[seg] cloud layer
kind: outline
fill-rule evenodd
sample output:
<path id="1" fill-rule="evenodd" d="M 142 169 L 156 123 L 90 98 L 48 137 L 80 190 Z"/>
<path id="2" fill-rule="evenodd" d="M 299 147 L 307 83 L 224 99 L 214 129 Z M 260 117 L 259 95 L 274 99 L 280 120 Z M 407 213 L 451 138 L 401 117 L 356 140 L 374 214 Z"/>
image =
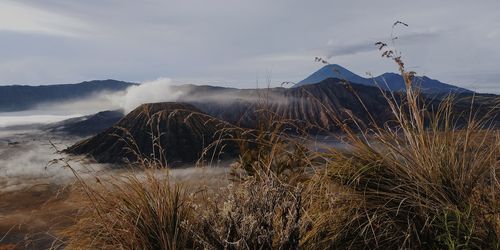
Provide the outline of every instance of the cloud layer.
<path id="1" fill-rule="evenodd" d="M 73 171 L 77 172 L 81 178 L 90 178 L 92 182 L 95 176 L 99 176 L 99 178 L 117 178 L 123 173 L 130 173 L 128 168 L 120 169 L 113 168 L 108 164 L 99 164 L 90 162 L 82 156 L 70 156 L 60 153 L 52 146 L 54 145 L 60 150 L 75 143 L 80 138 L 74 138 L 70 139 L 51 136 L 34 131 L 18 131 L 0 130 L 0 193 L 35 187 L 39 185 L 56 184 L 60 185 L 74 182 L 76 179 Z M 185 168 L 167 170 L 171 177 L 176 181 L 190 182 L 197 183 L 208 181 L 213 185 L 217 181 L 227 180 L 226 174 L 229 174 L 228 162 L 215 163 L 209 168 L 199 168 L 192 165 L 186 165 Z M 165 171 L 160 170 L 158 174 L 165 174 Z M 64 159 L 64 161 L 52 161 L 56 159 Z M 72 170 L 66 165 L 65 161 L 67 161 Z M 144 173 L 138 172 L 137 174 L 141 175 Z"/>
<path id="2" fill-rule="evenodd" d="M 331 56 L 331 62 L 343 65 L 359 74 L 369 71 L 375 75 L 395 70 L 394 64 L 382 59 L 371 45 L 378 40 L 389 40 L 392 22 L 399 20 L 407 22 L 411 27 L 394 31 L 400 38 L 398 43 L 409 67 L 419 72 L 449 83 L 500 93 L 497 80 L 474 72 L 497 71 L 500 54 L 493 52 L 500 50 L 500 1 L 486 0 L 480 3 L 461 1 L 412 1 L 382 0 L 375 2 L 317 0 L 313 1 L 287 0 L 268 1 L 262 0 L 249 1 L 201 0 L 188 1 L 176 0 L 163 1 L 159 0 L 138 1 L 126 0 L 81 1 L 73 0 L 28 0 L 18 1 L 8 0 L 0 4 L 0 39 L 2 43 L 0 63 L 0 84 L 45 84 L 79 82 L 83 80 L 112 78 L 139 82 L 167 75 L 177 82 L 198 83 L 240 87 L 255 87 L 256 78 L 262 80 L 269 71 L 275 87 L 283 81 L 299 81 L 321 66 L 313 63 L 314 56 Z"/>
<path id="3" fill-rule="evenodd" d="M 51 143 L 62 149 L 76 142 L 76 139 L 68 140 L 64 140 L 53 138 L 48 138 L 46 135 L 31 131 L 26 131 L 22 132 L 5 130 L 0 132 L 0 192 L 12 191 L 22 188 L 31 187 L 38 184 L 45 184 L 49 183 L 62 184 L 75 180 L 73 172 L 62 162 L 49 163 L 55 159 L 60 159 L 67 156 L 56 152 L 56 150 Z M 103 169 L 107 165 L 91 164 L 87 164 L 82 161 L 76 159 L 70 163 L 73 169 L 83 176 L 89 173 L 94 173 Z"/>
<path id="4" fill-rule="evenodd" d="M 79 114 L 61 115 L 33 115 L 20 112 L 13 115 L 10 113 L 6 113 L 4 114 L 0 113 L 0 128 L 5 128 L 5 127 L 25 125 L 34 124 L 46 124 L 60 121 L 71 118 L 80 116 Z"/>

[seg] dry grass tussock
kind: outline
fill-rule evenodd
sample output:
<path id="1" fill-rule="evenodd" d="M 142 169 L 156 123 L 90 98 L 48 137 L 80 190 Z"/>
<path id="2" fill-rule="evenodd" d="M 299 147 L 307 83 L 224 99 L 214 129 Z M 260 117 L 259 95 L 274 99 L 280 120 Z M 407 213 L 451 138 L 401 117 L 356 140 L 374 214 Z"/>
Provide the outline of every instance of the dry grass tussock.
<path id="1" fill-rule="evenodd" d="M 62 234 L 68 248 L 137 249 L 334 249 L 498 249 L 500 245 L 500 181 L 500 131 L 490 127 L 486 116 L 477 117 L 471 112 L 465 125 L 457 127 L 451 99 L 445 99 L 437 110 L 428 108 L 412 85 L 414 72 L 407 72 L 397 51 L 386 50 L 387 45 L 380 43 L 383 55 L 395 61 L 407 85 L 406 92 L 397 97 L 385 95 L 395 119 L 390 126 L 374 127 L 354 131 L 344 126 L 343 136 L 346 147 L 338 148 L 332 147 L 320 152 L 312 151 L 306 146 L 307 136 L 288 135 L 277 117 L 270 114 L 264 126 L 252 131 L 240 133 L 241 138 L 233 139 L 240 144 L 240 157 L 231 176 L 232 182 L 226 187 L 212 189 L 192 187 L 188 189 L 180 183 L 172 183 L 167 176 L 157 176 L 145 170 L 145 179 L 132 174 L 125 179 L 116 179 L 104 184 L 90 185 L 82 181 L 81 189 L 87 196 L 76 224 Z"/>
<path id="2" fill-rule="evenodd" d="M 113 178 L 104 183 L 98 183 L 92 187 L 82 183 L 81 192 L 87 195 L 87 200 L 82 202 L 83 208 L 77 218 L 76 224 L 63 232 L 64 236 L 70 239 L 67 243 L 67 249 L 183 249 L 190 245 L 188 232 L 180 226 L 193 215 L 189 207 L 189 197 L 182 186 L 171 184 L 168 179 L 158 175 L 147 169 L 143 175 L 130 174 L 120 178 Z"/>

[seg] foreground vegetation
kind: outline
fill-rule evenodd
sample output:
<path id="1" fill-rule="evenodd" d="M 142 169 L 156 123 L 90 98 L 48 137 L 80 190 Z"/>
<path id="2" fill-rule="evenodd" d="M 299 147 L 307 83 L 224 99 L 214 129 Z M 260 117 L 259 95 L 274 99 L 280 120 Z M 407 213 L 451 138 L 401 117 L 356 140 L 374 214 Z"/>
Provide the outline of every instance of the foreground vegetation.
<path id="1" fill-rule="evenodd" d="M 78 189 L 87 196 L 76 219 L 76 224 L 60 234 L 69 249 L 275 249 L 401 249 L 500 249 L 500 156 L 500 132 L 488 123 L 491 114 L 478 117 L 472 112 L 458 115 L 453 113 L 453 98 L 446 99 L 435 109 L 426 106 L 413 86 L 414 73 L 406 71 L 400 57 L 393 51 L 385 50 L 382 55 L 395 61 L 407 85 L 406 93 L 396 96 L 384 92 L 394 117 L 391 124 L 363 126 L 344 126 L 345 121 L 338 121 L 342 134 L 342 147 L 326 147 L 319 150 L 311 150 L 309 137 L 286 134 L 289 124 L 272 114 L 263 112 L 261 128 L 239 132 L 240 158 L 232 173 L 230 184 L 222 187 L 194 187 L 172 182 L 167 175 L 159 175 L 154 170 L 158 164 L 151 160 L 142 161 L 144 170 L 140 175 L 132 173 L 124 178 L 116 178 L 91 184 L 82 179 Z M 492 115 L 499 110 L 496 105 L 491 111 Z M 467 122 L 457 122 L 465 116 Z M 353 116 L 350 124 L 357 124 Z"/>

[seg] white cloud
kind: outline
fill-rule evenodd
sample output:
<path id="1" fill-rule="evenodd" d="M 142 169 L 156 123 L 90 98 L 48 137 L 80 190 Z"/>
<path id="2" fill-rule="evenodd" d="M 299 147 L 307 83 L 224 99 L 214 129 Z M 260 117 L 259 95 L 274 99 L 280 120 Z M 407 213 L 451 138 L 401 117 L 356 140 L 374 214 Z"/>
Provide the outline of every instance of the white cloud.
<path id="1" fill-rule="evenodd" d="M 39 104 L 32 112 L 50 112 L 51 114 L 68 115 L 77 116 L 74 114 L 91 114 L 105 110 L 122 110 L 127 113 L 144 103 L 175 101 L 182 95 L 182 92 L 172 87 L 173 83 L 171 79 L 162 77 L 155 80 L 143 82 L 139 85 L 129 87 L 125 91 L 113 92 L 102 92 L 96 93 L 90 96 L 74 100 L 59 102 L 52 102 Z M 40 116 L 40 119 L 44 119 L 48 120 L 57 118 L 59 116 Z M 31 120 L 30 116 L 24 119 Z M 19 118 L 20 123 L 23 118 Z M 0 126 L 3 124 L 0 121 Z M 5 117 L 0 115 L 1 118 Z M 10 121 L 12 124 L 14 121 Z"/>
<path id="2" fill-rule="evenodd" d="M 18 32 L 27 33 L 37 33 L 53 35 L 74 37 L 83 35 L 84 33 L 88 32 L 88 26 L 82 22 L 73 18 L 47 11 L 14 1 L 7 0 L 7 1 L 0 2 L 0 31 Z"/>
<path id="3" fill-rule="evenodd" d="M 56 159 L 65 159 L 70 160 L 69 156 L 57 152 L 53 145 L 55 145 L 59 151 L 76 142 L 76 137 L 70 140 L 53 138 L 49 138 L 45 135 L 34 131 L 22 131 L 7 131 L 0 132 L 0 192 L 8 192 L 31 187 L 42 184 L 66 184 L 76 180 L 72 170 L 67 167 L 64 162 L 52 161 Z M 70 166 L 82 177 L 87 177 L 105 169 L 110 165 L 103 164 L 89 164 L 80 157 L 71 157 Z M 16 142 L 16 144 L 8 145 L 5 141 Z"/>
<path id="4" fill-rule="evenodd" d="M 82 116 L 78 114 L 68 115 L 19 115 L 21 114 L 16 115 L 12 115 L 12 113 L 3 113 L 5 114 L 0 113 L 0 128 L 23 125 L 38 124 L 46 124 L 50 123 L 57 122 L 67 119 L 80 116 Z"/>
<path id="5" fill-rule="evenodd" d="M 128 88 L 126 92 L 121 101 L 121 107 L 126 111 L 124 112 L 129 112 L 138 106 L 144 103 L 150 103 L 166 101 L 173 101 L 177 99 L 183 92 L 171 89 L 172 84 L 172 80 L 168 78 L 160 78 L 153 81 L 149 81 L 137 86 L 133 86 Z"/>

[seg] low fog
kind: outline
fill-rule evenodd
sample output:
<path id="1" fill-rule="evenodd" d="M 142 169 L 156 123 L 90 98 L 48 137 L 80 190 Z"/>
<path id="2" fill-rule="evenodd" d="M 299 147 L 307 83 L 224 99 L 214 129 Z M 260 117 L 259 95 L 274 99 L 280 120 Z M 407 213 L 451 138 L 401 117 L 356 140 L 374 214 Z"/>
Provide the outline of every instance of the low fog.
<path id="1" fill-rule="evenodd" d="M 76 180 L 74 174 L 71 169 L 66 166 L 65 162 L 68 162 L 72 169 L 76 171 L 81 177 L 98 176 L 104 177 L 110 175 L 115 176 L 123 171 L 115 168 L 111 165 L 107 164 L 98 164 L 90 161 L 82 156 L 70 156 L 56 152 L 74 143 L 81 138 L 66 138 L 50 136 L 41 133 L 37 131 L 10 131 L 4 130 L 0 132 L 0 193 L 19 190 L 33 187 L 39 185 L 63 185 L 72 183 Z M 192 166 L 185 166 L 184 168 L 168 170 L 168 172 L 174 180 L 183 181 L 197 181 L 206 178 L 226 175 L 228 170 L 229 163 L 219 163 L 209 168 L 200 168 Z M 61 160 L 51 163 L 52 161 L 57 159 Z"/>
<path id="2" fill-rule="evenodd" d="M 43 114 L 43 112 L 31 111 L 27 112 L 20 112 L 0 113 L 0 129 L 2 128 L 18 126 L 40 124 L 40 125 L 52 123 L 57 122 L 75 117 L 83 116 L 79 113 L 62 115 L 47 114 Z"/>
<path id="3" fill-rule="evenodd" d="M 67 159 L 65 155 L 58 153 L 58 149 L 62 149 L 76 142 L 77 138 L 67 139 L 50 137 L 37 131 L 13 131 L 3 130 L 0 134 L 0 191 L 10 191 L 28 187 L 40 184 L 63 184 L 74 179 L 74 175 L 70 169 L 64 166 L 63 162 L 49 163 L 55 159 Z M 105 165 L 92 164 L 88 164 L 82 159 L 75 158 L 70 161 L 72 168 L 83 175 L 102 170 Z"/>

